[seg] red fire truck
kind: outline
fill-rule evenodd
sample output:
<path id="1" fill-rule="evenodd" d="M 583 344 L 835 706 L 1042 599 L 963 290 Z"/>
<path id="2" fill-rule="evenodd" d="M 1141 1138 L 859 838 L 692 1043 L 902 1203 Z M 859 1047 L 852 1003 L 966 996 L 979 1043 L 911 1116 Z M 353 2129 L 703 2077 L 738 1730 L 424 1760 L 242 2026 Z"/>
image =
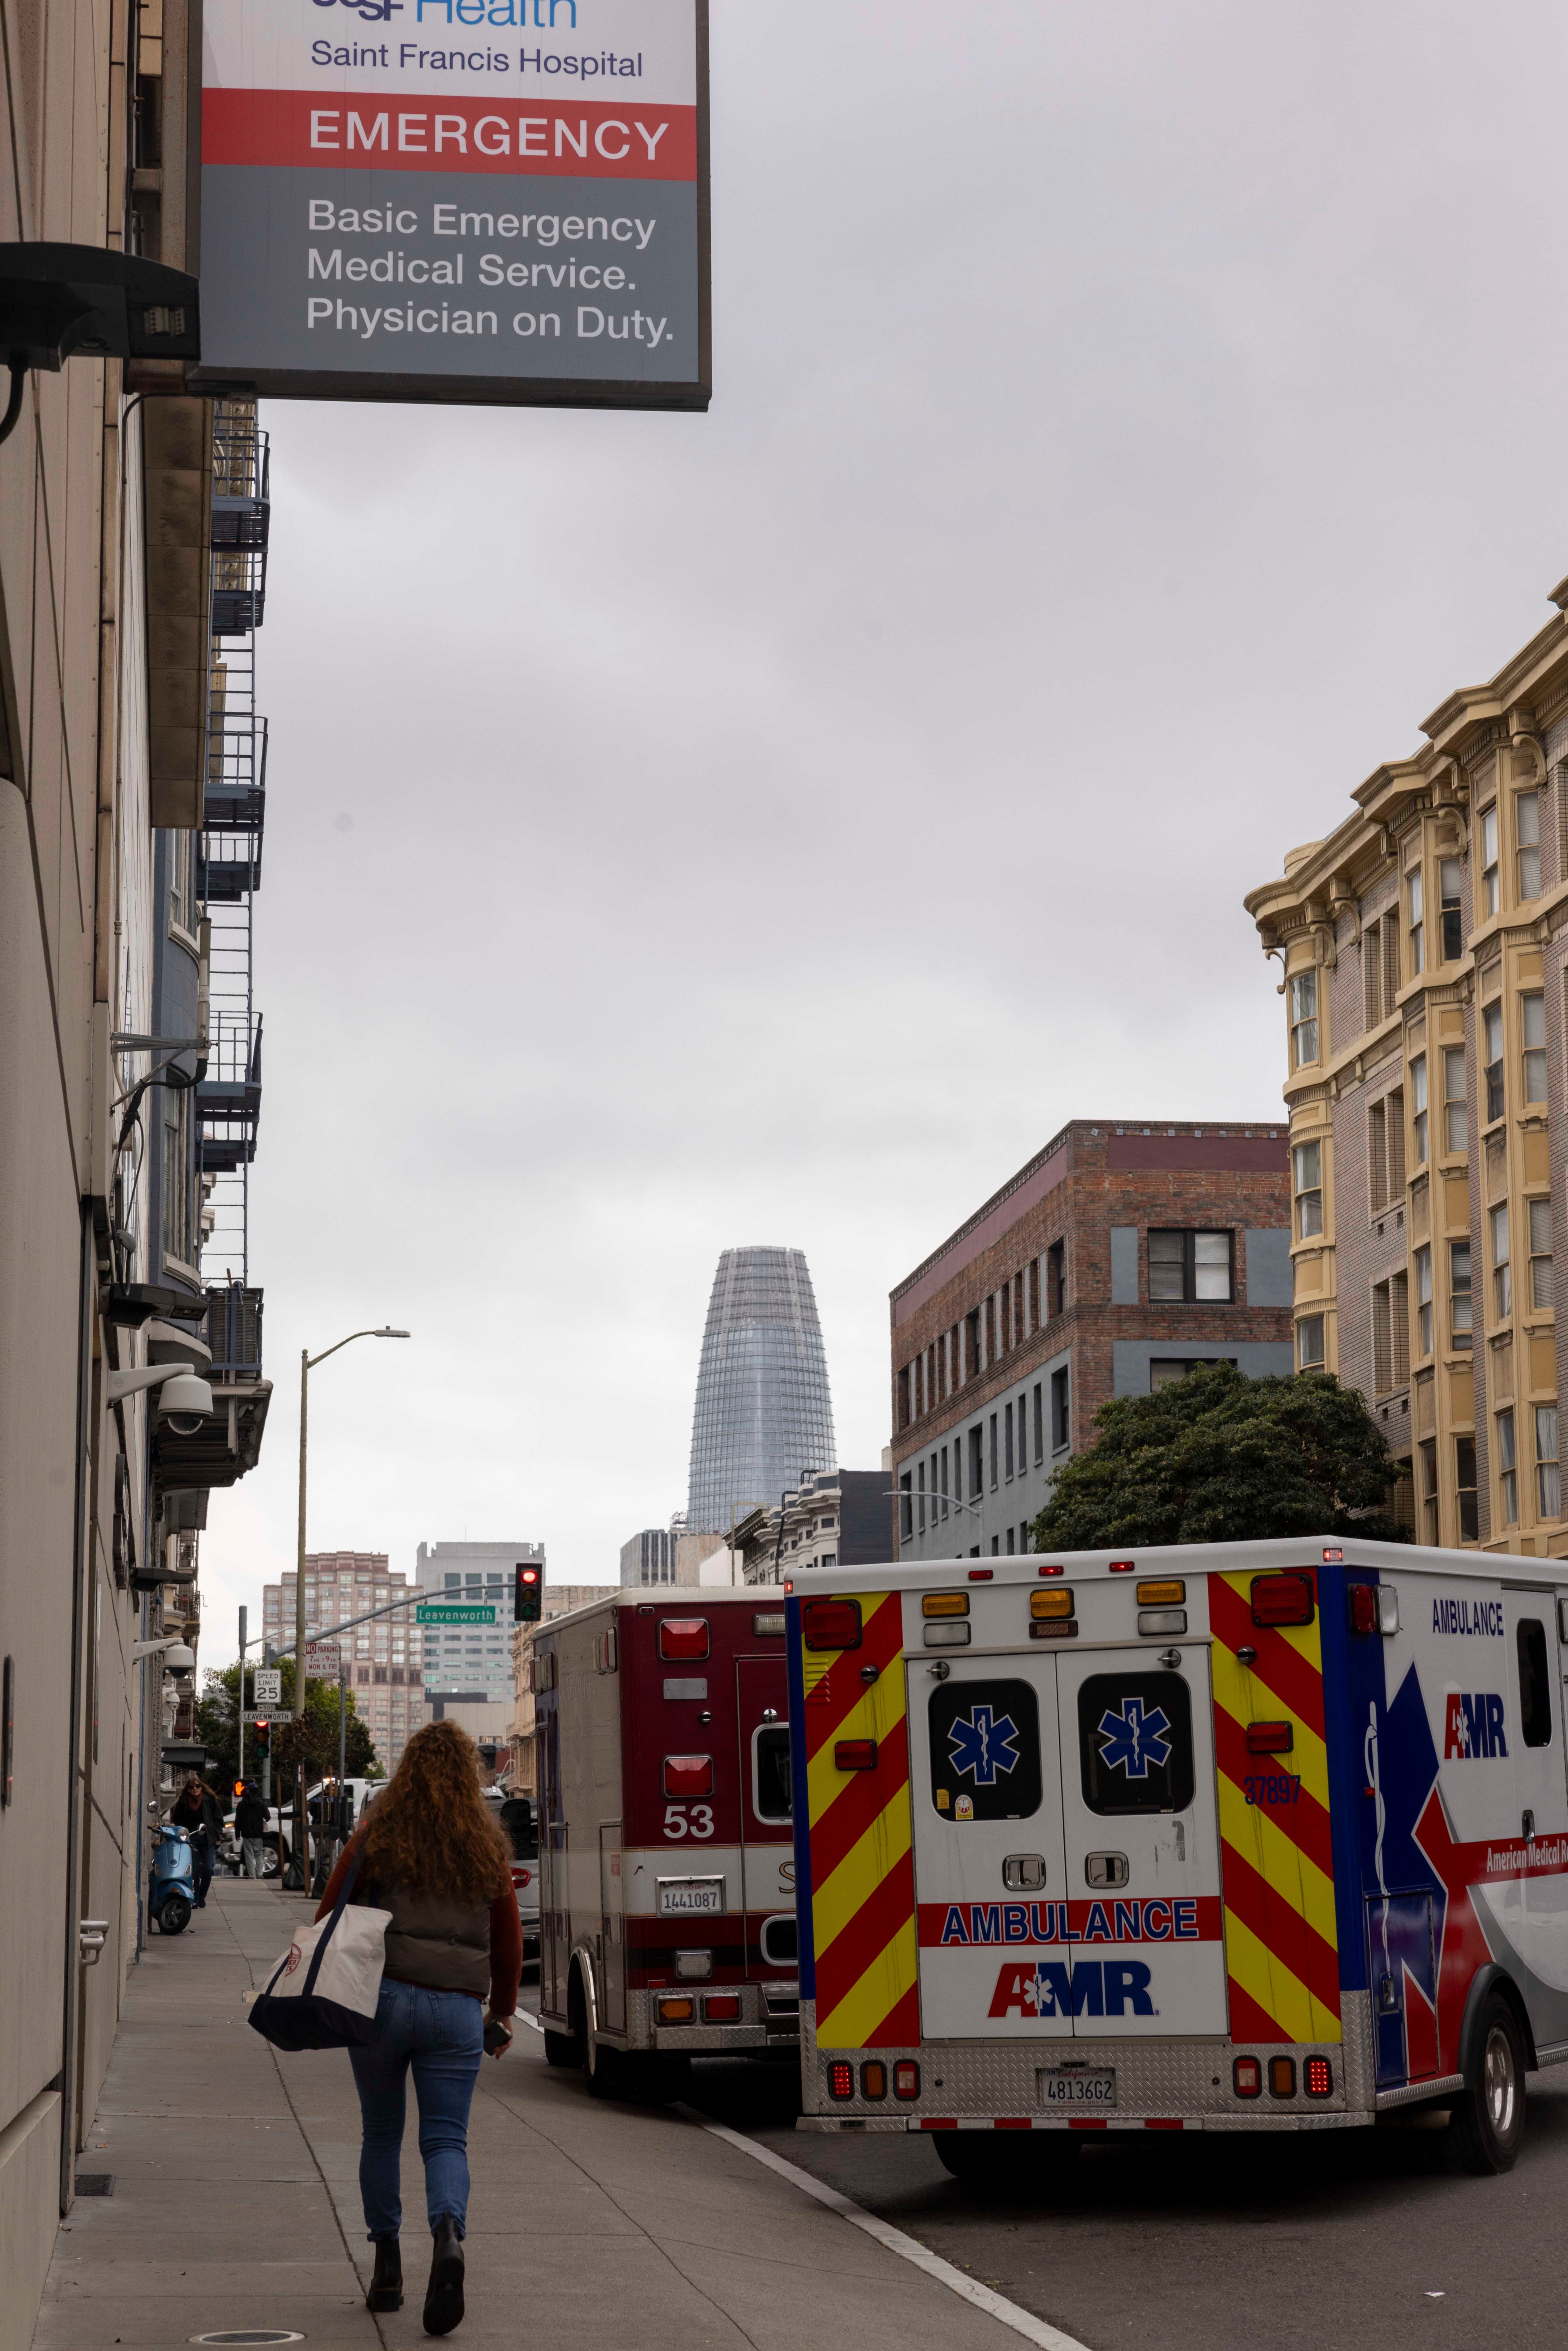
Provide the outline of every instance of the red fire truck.
<path id="1" fill-rule="evenodd" d="M 582 2065 L 590 2090 L 600 2095 L 676 2096 L 692 2054 L 797 2051 L 799 1993 L 783 1600 L 758 1590 L 632 1588 L 546 1624 L 533 1647 L 539 1792 L 540 2011 L 550 2063 Z"/>

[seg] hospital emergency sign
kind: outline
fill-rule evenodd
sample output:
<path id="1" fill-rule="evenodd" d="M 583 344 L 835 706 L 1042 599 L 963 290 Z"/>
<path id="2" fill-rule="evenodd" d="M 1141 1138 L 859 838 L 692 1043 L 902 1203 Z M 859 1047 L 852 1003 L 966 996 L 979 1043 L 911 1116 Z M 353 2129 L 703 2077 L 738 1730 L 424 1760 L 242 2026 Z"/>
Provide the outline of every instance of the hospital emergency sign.
<path id="1" fill-rule="evenodd" d="M 207 0 L 204 12 L 200 249 L 204 342 L 197 382 L 287 397 L 706 409 L 710 391 L 706 0 Z"/>

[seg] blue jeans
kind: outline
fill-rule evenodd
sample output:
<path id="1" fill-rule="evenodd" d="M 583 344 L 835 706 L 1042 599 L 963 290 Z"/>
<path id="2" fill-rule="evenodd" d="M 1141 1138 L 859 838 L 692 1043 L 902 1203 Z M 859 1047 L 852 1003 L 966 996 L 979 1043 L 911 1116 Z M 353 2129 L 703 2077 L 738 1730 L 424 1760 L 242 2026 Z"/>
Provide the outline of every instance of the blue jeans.
<path id="1" fill-rule="evenodd" d="M 350 2049 L 350 2060 L 361 2106 L 363 2131 L 359 2181 L 369 2236 L 397 2236 L 401 2223 L 400 2167 L 404 2124 L 406 2075 L 412 2066 L 419 2113 L 419 2144 L 425 2168 L 427 2216 L 433 2234 L 442 2219 L 451 2217 L 464 2235 L 469 2184 L 465 2143 L 469 2108 L 482 2055 L 483 2011 L 481 2001 L 466 1993 L 413 1985 L 383 1979 L 379 1998 L 374 2042 Z"/>

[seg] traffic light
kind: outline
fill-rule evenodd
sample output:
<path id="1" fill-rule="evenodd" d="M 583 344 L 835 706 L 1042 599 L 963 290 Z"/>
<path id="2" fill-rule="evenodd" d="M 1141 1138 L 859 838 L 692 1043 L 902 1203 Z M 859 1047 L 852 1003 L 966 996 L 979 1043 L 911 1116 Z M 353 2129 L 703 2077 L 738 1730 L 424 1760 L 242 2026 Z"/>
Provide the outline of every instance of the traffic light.
<path id="1" fill-rule="evenodd" d="M 544 1572 L 542 1565 L 535 1563 L 517 1563 L 515 1572 L 514 1623 L 539 1623 L 542 1615 Z"/>
<path id="2" fill-rule="evenodd" d="M 270 1721 L 258 1719 L 252 1727 L 255 1750 L 258 1758 L 267 1758 L 270 1754 Z"/>
<path id="3" fill-rule="evenodd" d="M 232 1800 L 236 1804 L 245 1792 L 246 1782 L 242 1780 L 236 1779 L 232 1783 Z"/>

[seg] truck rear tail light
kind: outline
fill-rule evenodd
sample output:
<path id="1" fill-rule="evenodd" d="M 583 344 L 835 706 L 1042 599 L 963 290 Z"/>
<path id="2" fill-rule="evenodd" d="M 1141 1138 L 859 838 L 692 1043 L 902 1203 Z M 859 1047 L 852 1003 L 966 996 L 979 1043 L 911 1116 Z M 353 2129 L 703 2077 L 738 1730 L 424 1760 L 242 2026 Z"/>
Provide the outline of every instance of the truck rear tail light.
<path id="1" fill-rule="evenodd" d="M 922 1614 L 925 1619 L 960 1617 L 968 1615 L 969 1599 L 967 1593 L 934 1593 L 924 1594 L 922 1601 Z"/>
<path id="2" fill-rule="evenodd" d="M 802 1603 L 802 1630 L 805 1646 L 815 1652 L 849 1649 L 862 1645 L 862 1619 L 859 1601 L 844 1599 L 809 1599 Z"/>
<path id="3" fill-rule="evenodd" d="M 1182 1604 L 1186 1599 L 1185 1579 L 1141 1580 L 1136 1586 L 1135 1598 L 1139 1607 L 1156 1607 Z"/>
<path id="4" fill-rule="evenodd" d="M 828 2065 L 827 2083 L 830 2095 L 837 2100 L 846 2100 L 853 2097 L 855 2085 L 853 2066 L 846 2061 L 834 2061 Z"/>
<path id="5" fill-rule="evenodd" d="M 869 2101 L 879 2101 L 886 2097 L 888 2084 L 886 2064 L 881 2061 L 867 2061 L 863 2062 L 861 2070 L 861 2095 Z"/>
<path id="6" fill-rule="evenodd" d="M 662 2024 L 681 2024 L 692 2022 L 695 2015 L 695 2002 L 691 1996 L 658 1999 L 657 2007 L 658 2021 Z"/>
<path id="7" fill-rule="evenodd" d="M 742 2004 L 738 1995 L 732 1994 L 713 1994 L 706 1996 L 703 2002 L 704 2019 L 709 2022 L 728 2022 L 739 2021 Z"/>
<path id="8" fill-rule="evenodd" d="M 1140 1609 L 1137 1619 L 1137 1629 L 1140 1635 L 1146 1637 L 1172 1637 L 1185 1635 L 1187 1628 L 1187 1615 L 1185 1608 Z"/>
<path id="9" fill-rule="evenodd" d="M 1275 1754 L 1291 1752 L 1293 1745 L 1293 1726 L 1290 1721 L 1252 1721 L 1247 1728 L 1247 1750 L 1252 1754 Z"/>
<path id="10" fill-rule="evenodd" d="M 1233 2063 L 1233 2089 L 1236 2095 L 1242 2098 L 1257 2098 L 1261 2095 L 1262 2084 L 1261 2062 L 1256 2056 L 1238 2056 Z"/>
<path id="11" fill-rule="evenodd" d="M 1032 1620 L 1071 1618 L 1075 1613 L 1075 1595 L 1070 1588 L 1046 1592 L 1037 1591 L 1030 1594 L 1030 1614 Z"/>
<path id="12" fill-rule="evenodd" d="M 1040 1564 L 1036 1571 L 1040 1577 L 1058 1577 L 1064 1574 L 1064 1566 L 1061 1563 Z"/>
<path id="13" fill-rule="evenodd" d="M 1312 1577 L 1302 1573 L 1281 1573 L 1254 1576 L 1251 1584 L 1251 1616 L 1254 1625 L 1261 1627 L 1311 1625 L 1315 1610 Z"/>
<path id="14" fill-rule="evenodd" d="M 1135 1571 L 1135 1562 L 1129 1560 L 1109 1562 L 1109 1572 L 1113 1573 L 1132 1573 Z"/>
<path id="15" fill-rule="evenodd" d="M 967 1570 L 967 1581 L 974 1582 L 993 1580 L 995 1572 L 987 1568 Z"/>
<path id="16" fill-rule="evenodd" d="M 1333 2091 L 1332 2065 L 1329 2059 L 1322 2055 L 1313 2055 L 1306 2060 L 1303 2068 L 1303 2088 L 1310 2097 L 1322 2098 L 1330 2096 Z"/>
<path id="17" fill-rule="evenodd" d="M 689 1661 L 706 1659 L 709 1653 L 709 1628 L 706 1619 L 668 1617 L 661 1620 L 658 1630 L 658 1649 L 661 1659 Z"/>
<path id="18" fill-rule="evenodd" d="M 1364 1635 L 1375 1633 L 1377 1629 L 1376 1587 L 1366 1583 L 1357 1583 L 1348 1586 L 1350 1629 L 1354 1635 Z"/>
<path id="19" fill-rule="evenodd" d="M 511 1873 L 514 1888 L 526 1887 L 531 1883 L 532 1872 L 526 1866 L 514 1865 Z"/>
<path id="20" fill-rule="evenodd" d="M 664 1757 L 663 1763 L 663 1792 L 667 1798 L 688 1799 L 710 1795 L 714 1786 L 713 1761 L 711 1755 L 679 1755 Z"/>
<path id="21" fill-rule="evenodd" d="M 877 1740 L 869 1739 L 836 1741 L 834 1750 L 834 1761 L 836 1769 L 846 1771 L 876 1770 L 878 1756 Z"/>
<path id="22" fill-rule="evenodd" d="M 920 2068 L 916 2061 L 897 2061 L 894 2067 L 894 2095 L 901 2100 L 915 2100 L 920 2095 Z"/>
<path id="23" fill-rule="evenodd" d="M 1277 2099 L 1291 2098 L 1296 2093 L 1296 2068 L 1294 2060 L 1288 2056 L 1274 2056 L 1269 2062 L 1269 2085 L 1270 2095 Z"/>

